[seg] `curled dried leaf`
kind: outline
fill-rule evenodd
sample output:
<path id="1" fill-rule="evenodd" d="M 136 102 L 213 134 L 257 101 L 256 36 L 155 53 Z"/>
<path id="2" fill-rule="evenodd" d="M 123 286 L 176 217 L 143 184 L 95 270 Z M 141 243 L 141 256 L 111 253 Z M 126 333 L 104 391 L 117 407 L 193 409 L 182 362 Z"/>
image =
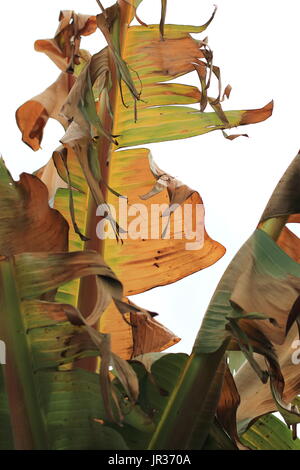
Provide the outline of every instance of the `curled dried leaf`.
<path id="1" fill-rule="evenodd" d="M 62 124 L 65 130 L 68 124 L 67 120 L 60 114 L 61 108 L 68 95 L 70 87 L 74 81 L 66 73 L 62 73 L 54 83 L 43 92 L 25 103 L 16 110 L 16 118 L 18 126 L 22 134 L 22 140 L 34 150 L 34 151 L 39 150 L 43 135 L 44 128 L 49 118 L 55 119 Z"/>
<path id="2" fill-rule="evenodd" d="M 80 44 L 81 36 L 86 36 L 92 34 L 97 28 L 95 16 L 77 14 L 71 10 L 65 10 L 60 12 L 59 19 L 59 25 L 53 39 L 37 40 L 35 43 L 35 50 L 44 53 L 64 72 L 73 73 L 75 66 L 80 64 L 80 59 L 81 55 L 80 50 Z"/>

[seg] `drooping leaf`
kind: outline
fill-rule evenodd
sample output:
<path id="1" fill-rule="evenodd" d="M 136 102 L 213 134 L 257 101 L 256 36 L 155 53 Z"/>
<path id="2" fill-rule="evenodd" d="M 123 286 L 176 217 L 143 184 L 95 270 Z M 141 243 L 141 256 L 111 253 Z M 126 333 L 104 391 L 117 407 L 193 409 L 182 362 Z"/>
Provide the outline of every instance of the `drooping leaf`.
<path id="1" fill-rule="evenodd" d="M 137 117 L 136 112 L 136 103 L 140 98 L 140 92 L 137 90 L 127 63 L 124 60 L 121 53 L 121 46 L 119 33 L 121 27 L 120 23 L 121 19 L 121 11 L 117 1 L 117 3 L 108 8 L 101 14 L 96 17 L 97 25 L 103 34 L 108 44 L 111 56 L 113 62 L 121 99 L 123 104 L 126 106 L 123 98 L 122 83 L 124 83 L 134 102 L 134 121 Z"/>
<path id="2" fill-rule="evenodd" d="M 43 293 L 51 289 L 58 283 L 64 282 L 76 275 L 89 275 L 97 271 L 101 281 L 110 292 L 110 296 L 119 297 L 120 285 L 113 277 L 111 271 L 100 265 L 95 253 L 94 264 L 92 254 L 80 252 L 77 258 L 76 254 L 51 254 L 45 255 L 40 253 L 15 255 L 12 261 L 1 260 L 1 280 L 0 331 L 7 344 L 7 363 L 4 367 L 6 389 L 10 402 L 9 406 L 15 433 L 22 414 L 13 389 L 20 379 L 19 390 L 23 390 L 25 376 L 27 383 L 26 393 L 31 395 L 25 396 L 24 405 L 32 431 L 36 433 L 35 418 L 30 411 L 28 397 L 41 413 L 45 412 L 42 402 L 54 399 L 50 383 L 46 394 L 41 388 L 39 371 L 54 371 L 59 366 L 73 362 L 77 358 L 101 355 L 103 364 L 107 364 L 106 370 L 100 369 L 100 375 L 95 375 L 102 386 L 102 400 L 99 393 L 99 401 L 103 400 L 103 411 L 100 419 L 111 419 L 108 409 L 111 405 L 108 365 L 112 364 L 117 370 L 121 383 L 125 385 L 130 398 L 136 399 L 137 385 L 135 375 L 129 365 L 110 352 L 106 336 L 89 327 L 88 320 L 84 320 L 80 313 L 71 306 L 34 300 Z M 14 361 L 15 352 L 10 333 L 12 326 L 8 329 L 8 322 L 15 322 L 16 334 L 19 339 L 18 351 L 22 352 L 22 363 Z M 18 294 L 14 294 L 14 306 L 19 308 L 13 311 L 13 304 L 10 305 L 11 319 L 5 319 L 6 308 L 8 308 L 9 297 L 13 292 L 7 287 L 12 281 L 11 274 L 14 274 L 14 282 L 18 287 Z M 44 445 L 51 446 L 47 430 L 51 423 L 44 422 L 46 441 L 34 442 L 37 447 Z M 78 411 L 93 433 L 98 433 L 89 421 L 96 418 Z M 15 441 L 16 448 L 27 448 L 19 441 Z M 11 368 L 15 362 L 17 366 L 12 376 Z M 122 400 L 122 395 L 114 395 L 116 400 Z M 28 385 L 30 375 L 32 379 L 31 390 Z M 137 416 L 140 410 L 136 409 L 132 412 Z M 77 429 L 75 425 L 73 431 L 77 437 Z M 5 407 L 5 401 L 2 401 L 0 408 Z M 89 437 L 94 443 L 95 434 Z M 101 314 L 98 304 L 96 310 Z M 20 326 L 14 319 L 20 320 Z M 65 371 L 65 379 L 69 372 Z M 105 386 L 109 388 L 105 394 Z M 12 407 L 16 406 L 16 414 Z M 67 417 L 64 422 L 68 422 Z"/>
<path id="3" fill-rule="evenodd" d="M 79 76 L 68 97 L 63 104 L 61 112 L 69 122 L 73 121 L 80 127 L 84 129 L 91 126 L 96 128 L 98 135 L 103 135 L 112 140 L 113 141 L 111 137 L 104 128 L 98 115 L 92 87 L 97 79 L 97 89 L 100 99 L 102 93 L 107 86 L 110 75 L 108 60 L 108 51 L 106 47 L 99 53 L 94 55 Z M 90 132 L 91 136 L 92 138 L 92 132 Z"/>
<path id="4" fill-rule="evenodd" d="M 259 227 L 237 254 L 225 273 L 212 299 L 195 344 L 195 352 L 210 353 L 217 350 L 224 341 L 232 335 L 234 339 L 229 346 L 234 349 L 240 348 L 245 354 L 250 363 L 243 366 L 235 377 L 242 404 L 238 410 L 238 419 L 250 421 L 261 414 L 278 409 L 289 424 L 299 421 L 299 413 L 288 404 L 299 392 L 299 384 L 296 371 L 291 364 L 290 345 L 295 336 L 295 329 L 290 330 L 298 314 L 298 301 L 300 290 L 299 239 L 284 227 L 281 233 L 276 227 L 279 215 L 287 222 L 298 221 L 300 213 L 298 179 L 299 181 L 300 156 L 297 155 L 275 190 L 261 219 Z M 274 224 L 275 235 L 279 236 L 277 243 L 264 231 L 268 229 L 268 224 Z M 264 383 L 270 374 L 270 384 L 265 385 L 255 378 L 251 365 Z M 267 360 L 268 366 L 255 353 L 262 355 Z"/>
<path id="5" fill-rule="evenodd" d="M 60 111 L 63 104 L 67 98 L 70 89 L 74 82 L 73 77 L 65 73 L 61 73 L 58 79 L 48 88 L 43 92 L 20 106 L 16 112 L 16 117 L 17 123 L 22 134 L 22 140 L 31 147 L 35 151 L 39 149 L 42 140 L 44 128 L 49 118 L 50 117 L 57 120 L 66 128 L 68 123 L 66 119 L 60 115 Z"/>
<path id="6" fill-rule="evenodd" d="M 72 72 L 72 68 L 76 65 L 79 65 L 80 50 L 79 49 L 81 36 L 86 36 L 92 34 L 96 29 L 96 16 L 77 14 L 70 10 L 65 10 L 60 12 L 59 19 L 59 24 L 53 39 L 37 40 L 34 45 L 36 51 L 45 53 L 63 72 Z"/>
<path id="7" fill-rule="evenodd" d="M 146 354 L 154 351 L 159 352 L 172 346 L 180 340 L 177 336 L 160 323 L 153 317 L 153 313 L 133 305 L 128 301 L 123 303 L 122 311 L 120 313 L 120 305 L 118 310 L 113 302 L 108 308 L 101 317 L 100 326 L 102 332 L 111 334 L 111 348 L 119 356 L 126 359 L 132 359 L 137 356 Z"/>
<path id="8" fill-rule="evenodd" d="M 67 97 L 76 79 L 76 74 L 87 60 L 88 52 L 79 50 L 81 37 L 94 33 L 96 26 L 96 20 L 95 16 L 76 14 L 72 11 L 66 10 L 60 12 L 58 28 L 53 39 L 39 40 L 35 41 L 35 50 L 45 53 L 58 66 L 62 72 L 56 81 L 42 93 L 36 96 L 19 107 L 16 113 L 16 117 L 17 123 L 22 133 L 22 139 L 27 144 L 35 151 L 39 149 L 42 140 L 44 127 L 50 117 L 57 120 L 66 128 L 68 123 L 66 119 L 60 114 L 61 108 Z"/>
<path id="9" fill-rule="evenodd" d="M 1 158 L 0 163 L 0 230 L 1 234 L 0 241 L 0 254 L 7 256 L 24 252 L 50 251 L 67 251 L 68 247 L 68 232 L 69 228 L 67 222 L 58 211 L 49 207 L 48 202 L 48 192 L 46 186 L 35 176 L 24 173 L 22 173 L 18 182 L 14 181 L 6 168 L 3 160 Z"/>
<path id="10" fill-rule="evenodd" d="M 238 435 L 237 422 L 236 418 L 237 414 L 237 410 L 239 406 L 240 402 L 240 397 L 233 378 L 228 366 L 227 367 L 224 375 L 224 379 L 220 396 L 217 407 L 217 416 L 218 422 L 231 438 L 233 443 L 241 450 L 245 450 L 245 446 L 241 442 Z"/>
<path id="11" fill-rule="evenodd" d="M 246 362 L 235 377 L 236 385 L 241 398 L 241 402 L 237 414 L 238 422 L 243 423 L 245 429 L 253 420 L 256 416 L 260 416 L 277 410 L 269 384 L 262 384 L 257 376 L 250 366 Z M 275 349 L 284 379 L 284 392 L 283 396 L 286 403 L 292 403 L 293 399 L 299 392 L 299 377 L 297 361 L 297 348 L 293 347 L 298 337 L 298 332 L 295 324 L 290 331 L 282 345 L 276 345 Z M 257 356 L 256 359 L 260 366 L 264 368 L 264 360 Z"/>

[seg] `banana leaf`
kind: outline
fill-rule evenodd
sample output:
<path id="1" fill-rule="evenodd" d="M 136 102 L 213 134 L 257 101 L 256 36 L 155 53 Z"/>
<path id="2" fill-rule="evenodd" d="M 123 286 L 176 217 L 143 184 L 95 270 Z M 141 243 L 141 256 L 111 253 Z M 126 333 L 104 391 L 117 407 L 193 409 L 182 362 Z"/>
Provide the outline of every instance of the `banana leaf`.
<path id="1" fill-rule="evenodd" d="M 91 248 L 101 253 L 123 283 L 125 296 L 132 295 L 162 285 L 171 283 L 213 264 L 224 254 L 225 249 L 203 230 L 203 239 L 197 248 L 197 240 L 191 240 L 192 249 L 186 250 L 186 240 L 177 236 L 174 226 L 175 213 L 171 214 L 169 222 L 170 237 L 163 237 L 164 228 L 155 226 L 156 236 L 148 238 L 152 227 L 150 217 L 144 228 L 148 236 L 135 238 L 125 236 L 130 227 L 115 224 L 114 236 L 99 240 L 97 233 L 99 224 L 96 215 L 97 205 L 101 204 L 109 215 L 108 224 L 114 219 L 111 210 L 118 209 L 119 201 L 140 204 L 142 199 L 148 214 L 152 205 L 170 205 L 175 192 L 181 195 L 179 200 L 180 210 L 186 203 L 195 212 L 197 207 L 203 207 L 201 196 L 166 173 L 165 190 L 151 192 L 160 182 L 160 176 L 153 171 L 153 161 L 148 149 L 121 149 L 154 142 L 192 137 L 216 130 L 230 129 L 235 126 L 260 122 L 272 114 L 272 102 L 257 110 L 223 111 L 221 105 L 220 69 L 212 63 L 212 55 L 206 40 L 195 40 L 190 33 L 201 33 L 208 27 L 215 14 L 201 26 L 165 25 L 166 3 L 162 3 L 162 15 L 160 25 L 147 25 L 139 20 L 140 26 L 130 26 L 140 2 L 121 0 L 95 17 L 84 17 L 88 27 L 77 28 L 77 38 L 93 31 L 96 23 L 106 39 L 108 47 L 89 58 L 78 51 L 77 69 L 67 84 L 70 93 L 60 112 L 60 120 L 71 123 L 62 141 L 63 145 L 53 156 L 57 172 L 69 188 L 57 191 L 55 206 L 69 222 L 71 228 L 69 240 L 71 250 Z M 115 351 L 125 358 L 133 357 L 137 353 L 163 350 L 178 341 L 177 336 L 164 330 L 161 325 L 151 324 L 159 341 L 141 351 L 134 351 L 134 332 L 112 304 L 102 317 L 100 328 L 112 333 Z M 37 42 L 36 48 L 46 53 L 66 74 L 65 64 L 70 60 L 71 48 L 68 42 L 71 14 L 61 15 L 58 36 L 63 38 Z M 58 301 L 68 301 L 89 314 L 96 295 L 94 287 L 88 280 L 65 285 L 58 294 Z M 195 70 L 199 73 L 201 89 L 169 81 Z M 51 196 L 55 191 L 52 185 L 62 181 L 55 176 L 49 178 L 49 167 L 52 163 L 38 174 L 48 186 Z M 219 96 L 215 99 L 206 96 L 213 74 L 218 82 Z M 40 124 L 38 142 L 26 137 L 22 126 L 24 140 L 36 150 L 41 140 L 41 133 L 46 119 Z M 141 324 L 141 339 L 150 319 L 149 314 Z M 27 136 L 34 131 L 28 120 Z M 212 112 L 204 112 L 209 102 L 212 106 Z M 230 93 L 228 85 L 224 93 L 228 98 Z M 61 98 L 57 96 L 56 104 L 62 105 Z M 200 222 L 204 227 L 204 210 Z M 131 220 L 132 227 L 136 227 L 137 221 Z M 26 112 L 29 121 L 31 112 Z"/>

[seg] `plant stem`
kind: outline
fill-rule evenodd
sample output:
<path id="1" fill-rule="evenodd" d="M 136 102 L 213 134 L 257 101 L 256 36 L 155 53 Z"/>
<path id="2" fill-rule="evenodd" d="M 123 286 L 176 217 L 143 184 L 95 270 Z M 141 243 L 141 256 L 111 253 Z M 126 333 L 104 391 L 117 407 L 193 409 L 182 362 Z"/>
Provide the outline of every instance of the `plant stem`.
<path id="1" fill-rule="evenodd" d="M 97 207 L 90 193 L 88 208 L 88 217 L 86 234 L 89 239 L 85 244 L 84 250 L 93 250 L 104 255 L 104 242 L 97 237 L 96 230 L 96 226 L 100 220 L 95 217 Z M 80 280 L 80 287 L 78 305 L 79 310 L 86 316 L 90 314 L 94 307 L 97 295 L 95 279 L 92 277 L 86 277 Z M 116 148 L 105 136 L 99 138 L 98 149 L 98 158 L 103 182 L 99 183 L 103 195 L 105 200 L 107 199 L 107 185 L 109 182 L 109 155 Z M 120 12 L 120 23 L 118 32 L 119 36 L 120 50 L 120 54 L 123 55 L 123 51 L 126 43 L 126 36 L 128 33 L 128 27 L 135 10 L 134 6 L 126 2 L 119 2 Z M 112 86 L 109 93 L 111 108 L 115 117 L 117 113 L 116 110 L 120 100 L 119 95 L 119 88 L 114 63 L 110 52 L 109 57 L 109 65 L 111 74 Z M 93 371 L 97 369 L 98 362 L 96 358 L 89 358 L 77 361 L 77 366 Z M 109 113 L 107 111 L 101 118 L 102 125 L 108 132 L 114 134 L 113 129 L 114 123 Z M 99 326 L 95 325 L 96 329 Z"/>
<path id="2" fill-rule="evenodd" d="M 201 415 L 205 411 L 204 406 L 205 400 L 208 395 L 217 370 L 223 358 L 227 346 L 225 343 L 220 349 L 212 354 L 206 354 L 193 352 L 190 357 L 173 391 L 149 446 L 150 450 L 173 449 L 186 449 L 190 441 L 191 434 L 192 434 L 197 422 L 201 421 Z M 261 224 L 259 228 L 264 231 L 276 241 L 278 238 L 287 220 L 287 216 L 282 216 L 269 219 Z M 210 431 L 208 426 L 207 433 Z M 203 430 L 203 435 L 205 434 L 205 430 Z"/>
<path id="3" fill-rule="evenodd" d="M 0 262 L 0 288 L 1 292 L 0 309 L 0 332 L 5 341 L 7 354 L 7 363 L 3 367 L 5 386 L 8 398 L 12 429 L 15 447 L 16 450 L 40 450 L 47 449 L 47 443 L 45 419 L 41 410 L 37 392 L 27 340 L 20 307 L 20 302 L 17 288 L 15 280 L 15 275 L 13 263 L 10 259 L 5 259 Z"/>

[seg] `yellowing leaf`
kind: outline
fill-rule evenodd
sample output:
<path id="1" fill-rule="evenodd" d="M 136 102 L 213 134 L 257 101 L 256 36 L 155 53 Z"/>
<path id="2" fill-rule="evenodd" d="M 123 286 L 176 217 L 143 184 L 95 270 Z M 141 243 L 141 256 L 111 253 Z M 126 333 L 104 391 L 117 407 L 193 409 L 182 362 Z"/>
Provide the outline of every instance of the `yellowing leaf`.
<path id="1" fill-rule="evenodd" d="M 104 245 L 104 257 L 117 273 L 118 277 L 124 282 L 125 294 L 132 295 L 152 288 L 152 287 L 171 283 L 208 266 L 216 262 L 224 253 L 224 248 L 218 243 L 211 239 L 203 229 L 203 245 L 200 249 L 202 240 L 197 244 L 196 236 L 190 240 L 186 240 L 186 235 L 183 231 L 183 225 L 179 228 L 174 225 L 174 218 L 181 218 L 177 215 L 184 207 L 180 207 L 171 215 L 169 224 L 170 238 L 163 238 L 164 227 L 168 221 L 168 217 L 161 217 L 171 203 L 166 189 L 152 198 L 141 202 L 140 196 L 150 190 L 156 184 L 156 179 L 150 170 L 149 163 L 149 151 L 145 149 L 133 149 L 114 153 L 112 159 L 110 177 L 110 183 L 119 192 L 123 187 L 123 195 L 127 197 L 128 203 L 132 206 L 143 203 L 144 208 L 141 216 L 144 220 L 141 235 L 137 240 L 129 236 L 121 244 L 112 239 L 106 239 Z M 201 212 L 200 217 L 202 226 L 204 222 L 203 202 L 199 194 L 193 190 L 189 190 L 188 195 L 180 204 L 190 205 L 194 231 L 196 222 L 197 210 Z M 118 209 L 115 196 L 108 193 L 108 203 L 113 204 Z M 162 203 L 161 216 L 155 217 L 159 212 Z M 128 221 L 129 225 L 134 220 L 132 216 Z M 125 231 L 124 225 L 120 219 L 120 225 Z M 175 230 L 181 231 L 175 237 Z M 189 242 L 192 249 L 186 249 Z M 135 215 L 139 215 L 138 208 Z"/>
<path id="2" fill-rule="evenodd" d="M 159 352 L 172 346 L 177 343 L 180 339 L 169 330 L 158 322 L 153 317 L 150 312 L 138 308 L 139 312 L 134 309 L 131 310 L 130 301 L 126 310 L 128 313 L 121 314 L 114 303 L 111 304 L 101 317 L 100 326 L 102 332 L 111 334 L 111 348 L 119 356 L 126 359 L 132 359 L 140 355 L 155 351 Z"/>

